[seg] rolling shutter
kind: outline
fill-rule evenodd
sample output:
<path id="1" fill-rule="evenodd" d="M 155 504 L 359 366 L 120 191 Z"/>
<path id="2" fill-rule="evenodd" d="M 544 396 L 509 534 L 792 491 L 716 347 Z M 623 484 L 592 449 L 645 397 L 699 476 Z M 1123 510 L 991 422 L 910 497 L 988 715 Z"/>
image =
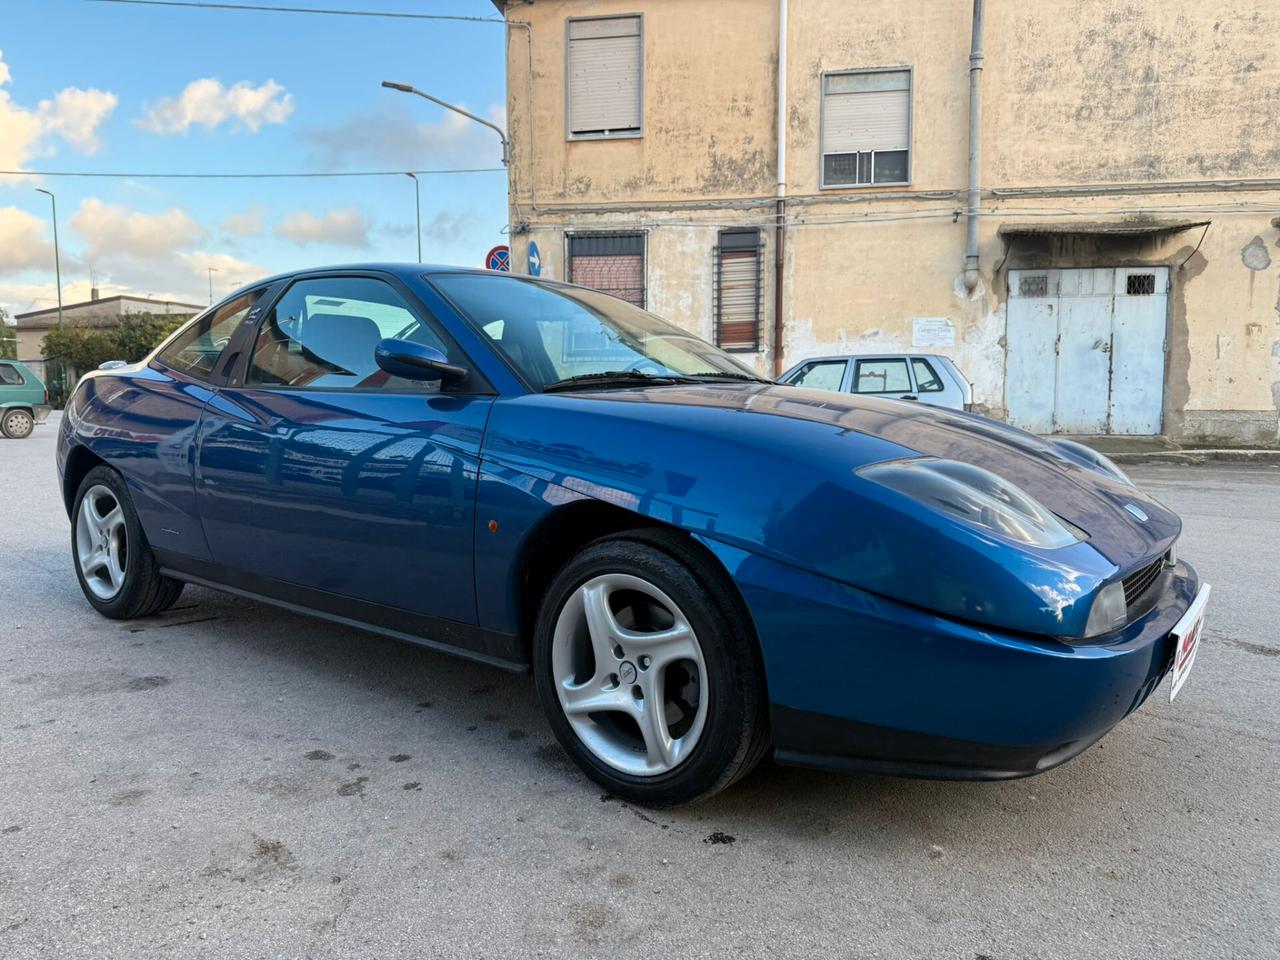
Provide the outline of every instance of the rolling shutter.
<path id="1" fill-rule="evenodd" d="M 824 80 L 822 132 L 824 158 L 862 154 L 907 151 L 910 146 L 910 75 L 908 71 L 828 75 Z M 857 182 L 870 182 L 870 176 L 856 176 Z"/>
<path id="2" fill-rule="evenodd" d="M 761 262 L 760 237 L 758 230 L 722 231 L 716 251 L 715 294 L 716 318 L 715 329 L 717 345 L 729 350 L 756 351 L 760 345 L 760 308 Z"/>
<path id="3" fill-rule="evenodd" d="M 617 17 L 602 19 L 569 21 L 569 50 L 568 57 L 570 133 L 575 136 L 638 132 L 641 126 L 642 102 L 642 47 L 639 17 Z"/>
<path id="4" fill-rule="evenodd" d="M 592 288 L 627 301 L 643 308 L 646 302 L 644 251 L 644 235 L 639 233 L 573 235 L 569 237 L 569 282 Z"/>

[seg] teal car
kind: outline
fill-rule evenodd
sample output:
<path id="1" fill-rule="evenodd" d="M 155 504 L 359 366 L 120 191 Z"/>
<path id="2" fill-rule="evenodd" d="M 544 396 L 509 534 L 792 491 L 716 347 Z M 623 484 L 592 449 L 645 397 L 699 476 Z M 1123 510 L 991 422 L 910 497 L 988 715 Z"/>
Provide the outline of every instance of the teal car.
<path id="1" fill-rule="evenodd" d="M 0 431 L 9 439 L 23 439 L 32 434 L 35 424 L 44 422 L 49 415 L 48 393 L 44 383 L 24 364 L 15 360 L 0 360 Z"/>

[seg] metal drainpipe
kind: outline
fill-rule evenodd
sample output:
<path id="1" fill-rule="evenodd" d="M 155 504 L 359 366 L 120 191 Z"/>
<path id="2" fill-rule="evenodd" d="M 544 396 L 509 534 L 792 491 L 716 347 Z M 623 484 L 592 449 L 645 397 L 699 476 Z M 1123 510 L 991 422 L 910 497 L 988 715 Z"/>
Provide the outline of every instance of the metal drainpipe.
<path id="1" fill-rule="evenodd" d="M 775 246 L 775 284 L 773 338 L 773 374 L 776 379 L 783 371 L 784 254 L 786 234 L 786 145 L 787 123 L 787 42 L 788 0 L 779 0 L 779 35 L 777 81 L 777 169 Z"/>
<path id="2" fill-rule="evenodd" d="M 973 0 L 971 51 L 969 61 L 969 130 L 968 183 L 966 209 L 967 221 L 966 246 L 964 264 L 964 286 L 971 295 L 979 284 L 979 223 L 981 139 L 981 77 L 984 59 L 983 44 L 984 0 Z"/>

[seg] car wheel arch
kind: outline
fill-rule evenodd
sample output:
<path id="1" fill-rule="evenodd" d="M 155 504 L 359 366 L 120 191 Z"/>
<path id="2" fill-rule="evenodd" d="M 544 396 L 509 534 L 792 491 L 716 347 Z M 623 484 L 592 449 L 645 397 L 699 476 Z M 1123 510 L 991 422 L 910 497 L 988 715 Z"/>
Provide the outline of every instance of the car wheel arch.
<path id="1" fill-rule="evenodd" d="M 75 496 L 84 477 L 97 466 L 111 466 L 106 461 L 83 445 L 77 444 L 69 449 L 63 473 L 63 499 L 69 517 L 73 508 Z"/>
<path id="2" fill-rule="evenodd" d="M 684 562 L 695 556 L 716 574 L 752 632 L 751 640 L 757 653 L 762 684 L 767 682 L 764 672 L 763 654 L 753 620 L 744 598 L 721 558 L 685 530 L 598 500 L 583 499 L 559 507 L 543 518 L 527 538 L 516 560 L 514 582 L 517 593 L 521 638 L 529 651 L 538 614 L 547 589 L 561 569 L 588 545 L 606 537 L 625 536 L 645 542 Z"/>

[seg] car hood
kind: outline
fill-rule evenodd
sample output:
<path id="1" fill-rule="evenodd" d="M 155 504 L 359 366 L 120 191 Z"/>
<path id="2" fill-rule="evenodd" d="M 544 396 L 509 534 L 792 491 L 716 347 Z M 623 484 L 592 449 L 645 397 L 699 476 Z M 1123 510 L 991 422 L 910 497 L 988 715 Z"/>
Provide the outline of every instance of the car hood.
<path id="1" fill-rule="evenodd" d="M 586 391 L 571 394 L 533 395 L 494 405 L 485 454 L 552 481 L 706 535 L 910 602 L 1020 629 L 1038 629 L 1046 611 L 1062 631 L 1087 614 L 1083 602 L 1100 583 L 1131 571 L 1167 550 L 1181 528 L 1177 517 L 1142 491 L 1092 470 L 1050 443 L 1025 432 L 979 416 L 914 403 L 766 384 L 736 383 Z M 869 463 L 920 456 L 944 458 L 979 465 L 1007 479 L 1086 534 L 1087 542 L 1056 550 L 1040 550 L 1000 540 L 859 476 L 855 470 Z M 1015 594 L 1018 582 L 1031 583 L 1043 601 L 1036 615 L 1014 615 L 1012 599 L 984 597 L 984 577 L 1005 582 Z"/>

